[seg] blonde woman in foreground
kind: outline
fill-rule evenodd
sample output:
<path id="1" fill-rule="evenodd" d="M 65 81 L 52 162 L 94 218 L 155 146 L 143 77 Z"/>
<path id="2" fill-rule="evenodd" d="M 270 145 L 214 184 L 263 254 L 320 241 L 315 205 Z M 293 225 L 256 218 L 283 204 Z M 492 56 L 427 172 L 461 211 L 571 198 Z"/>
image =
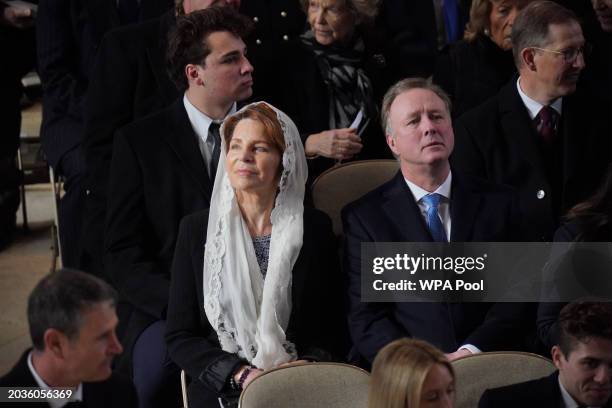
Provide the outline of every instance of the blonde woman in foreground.
<path id="1" fill-rule="evenodd" d="M 378 354 L 374 360 L 371 377 L 368 408 L 454 408 L 455 392 L 455 376 L 451 365 L 442 352 L 428 343 L 423 341 L 405 338 L 394 341 L 385 346 Z"/>

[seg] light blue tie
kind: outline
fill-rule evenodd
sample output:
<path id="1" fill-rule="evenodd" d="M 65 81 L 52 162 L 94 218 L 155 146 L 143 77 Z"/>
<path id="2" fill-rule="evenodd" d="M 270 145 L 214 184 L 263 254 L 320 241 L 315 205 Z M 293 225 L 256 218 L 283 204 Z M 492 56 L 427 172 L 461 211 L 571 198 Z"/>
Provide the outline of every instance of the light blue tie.
<path id="1" fill-rule="evenodd" d="M 438 209 L 442 195 L 435 193 L 431 193 L 421 198 L 426 207 L 426 222 L 434 241 L 437 242 L 447 242 L 447 236 L 439 215 Z"/>

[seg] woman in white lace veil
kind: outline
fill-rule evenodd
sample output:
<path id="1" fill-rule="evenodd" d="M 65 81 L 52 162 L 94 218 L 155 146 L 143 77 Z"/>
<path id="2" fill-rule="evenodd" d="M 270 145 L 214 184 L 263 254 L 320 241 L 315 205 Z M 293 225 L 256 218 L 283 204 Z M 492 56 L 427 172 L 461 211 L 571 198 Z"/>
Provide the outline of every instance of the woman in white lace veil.
<path id="1" fill-rule="evenodd" d="M 303 201 L 307 170 L 306 160 L 297 129 L 291 120 L 281 111 L 273 110 L 264 102 L 247 106 L 227 120 L 222 127 L 222 147 L 228 156 L 220 158 L 211 200 L 204 263 L 204 294 L 206 315 L 219 336 L 222 348 L 226 351 L 237 353 L 258 368 L 268 369 L 295 359 L 295 348 L 284 337 L 291 309 L 291 271 L 302 246 L 303 224 Z M 259 178 L 250 173 L 251 166 L 244 159 L 246 155 L 261 156 L 261 161 L 279 161 L 275 177 L 262 180 L 263 171 L 257 170 Z M 261 271 L 254 250 L 252 237 L 270 235 L 267 271 Z M 264 134 L 266 129 L 275 136 L 267 146 L 260 143 L 257 126 Z M 266 115 L 266 109 L 277 117 L 280 126 L 277 130 Z M 257 226 L 248 225 L 250 221 L 261 224 Z M 248 157 L 253 163 L 258 159 Z M 254 211 L 253 220 L 248 220 Z M 274 135 L 279 130 L 282 134 Z"/>
<path id="2" fill-rule="evenodd" d="M 332 327 L 342 326 L 339 320 L 329 324 L 339 307 L 330 305 L 330 299 L 339 298 L 337 288 L 333 289 L 333 274 L 338 275 L 333 234 L 329 219 L 317 210 L 305 210 L 303 205 L 307 168 L 303 147 L 297 128 L 288 116 L 263 101 L 249 105 L 226 119 L 221 129 L 221 152 L 208 214 L 185 218 L 177 241 L 168 316 L 168 343 L 172 358 L 184 369 L 221 393 L 229 387 L 238 391 L 263 371 L 302 359 L 326 359 L 329 355 L 321 338 L 334 335 Z M 191 350 L 184 345 L 194 340 L 193 335 L 184 333 L 199 331 L 193 309 L 198 310 L 200 321 L 205 321 L 207 341 L 199 340 L 200 346 Z M 203 231 L 206 239 L 205 245 L 196 241 Z M 191 309 L 187 306 L 194 297 L 199 304 Z M 185 274 L 199 274 L 195 279 L 186 280 Z M 207 217 L 206 229 L 200 226 Z M 187 242 L 185 234 L 194 238 Z M 184 261 L 192 255 L 193 262 Z M 296 298 L 300 304 L 293 305 Z"/>

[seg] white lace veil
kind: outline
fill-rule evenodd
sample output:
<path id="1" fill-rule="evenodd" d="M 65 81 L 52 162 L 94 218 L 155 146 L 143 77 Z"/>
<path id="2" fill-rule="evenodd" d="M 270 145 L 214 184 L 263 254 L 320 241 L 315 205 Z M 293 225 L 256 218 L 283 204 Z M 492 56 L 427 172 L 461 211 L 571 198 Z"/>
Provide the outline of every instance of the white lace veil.
<path id="1" fill-rule="evenodd" d="M 303 202 L 307 172 L 305 155 L 299 133 L 294 123 L 287 115 L 268 104 L 275 111 L 282 128 L 286 146 L 282 159 L 283 168 L 274 207 L 271 214 L 272 229 L 267 272 L 264 280 L 257 261 L 251 237 L 239 209 L 234 191 L 230 184 L 225 167 L 225 142 L 222 137 L 221 153 L 211 199 L 204 258 L 203 279 L 204 307 L 208 320 L 217 333 L 222 349 L 228 352 L 236 353 L 258 368 L 268 369 L 297 358 L 295 346 L 287 340 L 285 334 L 292 308 L 291 301 L 292 270 L 301 249 L 303 240 Z M 248 108 L 251 104 L 240 110 L 237 114 Z M 221 129 L 221 136 L 224 132 L 224 124 Z"/>

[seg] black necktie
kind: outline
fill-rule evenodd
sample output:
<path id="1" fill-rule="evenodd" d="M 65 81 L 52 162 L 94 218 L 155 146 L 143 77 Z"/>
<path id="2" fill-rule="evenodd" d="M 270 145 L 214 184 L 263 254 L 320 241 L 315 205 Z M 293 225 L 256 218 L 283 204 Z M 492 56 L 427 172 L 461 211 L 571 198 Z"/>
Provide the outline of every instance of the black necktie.
<path id="1" fill-rule="evenodd" d="M 213 141 L 214 145 L 212 153 L 209 173 L 211 180 L 214 182 L 219 160 L 220 152 L 220 145 L 221 145 L 219 128 L 220 130 L 220 123 L 212 122 L 209 127 L 208 136 L 212 142 Z"/>
<path id="2" fill-rule="evenodd" d="M 139 13 L 140 6 L 138 0 L 118 0 L 117 8 L 120 20 L 123 25 L 133 23 L 138 21 Z"/>

